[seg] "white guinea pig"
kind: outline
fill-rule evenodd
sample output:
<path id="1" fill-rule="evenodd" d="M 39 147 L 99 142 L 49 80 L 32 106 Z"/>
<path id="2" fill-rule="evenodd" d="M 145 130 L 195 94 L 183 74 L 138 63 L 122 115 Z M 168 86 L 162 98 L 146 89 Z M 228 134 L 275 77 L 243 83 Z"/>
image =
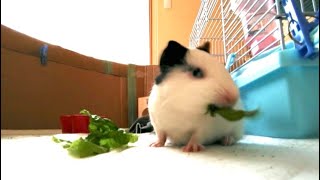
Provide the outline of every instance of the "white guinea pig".
<path id="1" fill-rule="evenodd" d="M 234 107 L 236 110 L 241 108 L 238 89 L 224 65 L 216 60 L 213 56 L 208 53 L 210 45 L 208 42 L 195 49 L 189 49 L 174 41 L 170 41 L 160 57 L 160 74 L 156 78 L 149 97 L 148 104 L 148 108 L 151 122 L 157 136 L 157 141 L 149 145 L 155 147 L 161 147 L 165 145 L 167 138 L 172 143 L 179 146 L 183 146 L 183 151 L 188 152 L 195 152 L 203 150 L 205 145 L 220 142 L 224 145 L 231 145 L 238 141 L 243 136 L 243 120 L 233 122 L 226 120 L 217 114 L 213 117 L 206 113 L 208 104 L 213 104 L 218 107 Z"/>

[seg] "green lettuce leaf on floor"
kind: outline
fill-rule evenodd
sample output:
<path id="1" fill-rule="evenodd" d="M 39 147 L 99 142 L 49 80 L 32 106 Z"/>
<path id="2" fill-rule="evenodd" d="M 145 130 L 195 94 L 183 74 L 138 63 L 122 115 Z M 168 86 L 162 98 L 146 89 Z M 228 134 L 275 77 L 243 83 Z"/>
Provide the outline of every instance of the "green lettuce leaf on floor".
<path id="1" fill-rule="evenodd" d="M 105 153 L 115 149 L 122 148 L 126 148 L 129 143 L 133 143 L 137 141 L 138 137 L 136 134 L 130 133 L 118 128 L 117 125 L 107 118 L 103 118 L 97 115 L 92 114 L 87 110 L 80 110 L 80 114 L 87 115 L 90 117 L 90 122 L 88 127 L 89 129 L 89 134 L 84 138 L 81 137 L 73 142 L 57 138 L 53 136 L 52 140 L 57 143 L 63 143 L 63 147 L 68 150 L 69 154 L 75 157 L 82 158 L 92 156 L 99 154 Z"/>

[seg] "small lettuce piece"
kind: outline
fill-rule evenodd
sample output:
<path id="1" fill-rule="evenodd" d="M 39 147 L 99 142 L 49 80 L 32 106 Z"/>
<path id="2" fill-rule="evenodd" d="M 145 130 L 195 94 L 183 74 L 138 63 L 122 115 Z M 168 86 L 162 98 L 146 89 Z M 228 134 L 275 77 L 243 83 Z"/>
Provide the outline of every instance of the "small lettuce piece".
<path id="1" fill-rule="evenodd" d="M 224 118 L 229 121 L 236 121 L 240 120 L 245 117 L 251 117 L 257 114 L 258 112 L 258 110 L 247 111 L 241 110 L 232 109 L 231 107 L 218 107 L 212 104 L 211 104 L 209 105 L 208 105 L 206 114 L 209 113 L 213 117 L 216 115 L 214 114 L 218 114 Z"/>
<path id="2" fill-rule="evenodd" d="M 88 127 L 89 129 L 89 134 L 84 138 L 80 138 L 72 142 L 60 139 L 53 136 L 53 141 L 57 143 L 64 143 L 63 147 L 68 150 L 70 155 L 81 158 L 95 155 L 108 152 L 114 149 L 127 147 L 128 143 L 135 143 L 138 139 L 138 135 L 126 132 L 118 128 L 111 120 L 107 118 L 103 118 L 97 115 L 92 115 L 89 111 L 84 109 L 80 111 L 80 114 L 87 115 L 90 117 L 90 122 Z"/>
<path id="3" fill-rule="evenodd" d="M 80 139 L 73 141 L 67 149 L 70 155 L 75 156 L 73 157 L 85 158 L 83 157 L 93 156 L 99 154 L 105 153 L 110 151 L 110 149 L 95 144 L 82 138 L 78 138 Z"/>
<path id="4" fill-rule="evenodd" d="M 89 134 L 86 138 L 89 141 L 101 146 L 112 149 L 115 149 L 128 144 L 129 143 L 133 143 L 137 141 L 138 140 L 138 136 L 134 134 L 128 133 L 122 130 L 118 130 L 116 131 L 103 131 L 105 132 L 96 131 Z"/>

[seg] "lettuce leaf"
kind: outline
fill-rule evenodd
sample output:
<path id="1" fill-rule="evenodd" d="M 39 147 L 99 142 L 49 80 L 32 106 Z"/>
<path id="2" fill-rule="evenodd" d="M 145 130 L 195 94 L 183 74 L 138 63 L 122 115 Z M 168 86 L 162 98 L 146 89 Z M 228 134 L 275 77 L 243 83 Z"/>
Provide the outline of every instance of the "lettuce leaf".
<path id="1" fill-rule="evenodd" d="M 103 118 L 97 115 L 92 115 L 89 111 L 84 109 L 80 111 L 80 114 L 87 115 L 90 117 L 90 122 L 88 127 L 89 129 L 89 134 L 84 138 L 81 137 L 73 142 L 57 138 L 53 136 L 53 141 L 57 143 L 63 143 L 63 147 L 68 150 L 69 154 L 75 157 L 82 158 L 92 156 L 99 154 L 108 152 L 114 149 L 121 148 L 126 148 L 129 143 L 135 143 L 138 139 L 138 135 L 126 132 L 123 130 L 118 128 L 116 124 L 114 124 L 111 120 L 107 118 Z"/>
<path id="2" fill-rule="evenodd" d="M 256 115 L 258 112 L 258 110 L 247 111 L 241 110 L 237 110 L 230 107 L 218 107 L 212 104 L 211 104 L 209 105 L 208 105 L 206 114 L 209 113 L 213 117 L 216 115 L 214 114 L 218 114 L 224 118 L 229 121 L 236 121 L 240 120 L 245 117 L 250 117 Z"/>

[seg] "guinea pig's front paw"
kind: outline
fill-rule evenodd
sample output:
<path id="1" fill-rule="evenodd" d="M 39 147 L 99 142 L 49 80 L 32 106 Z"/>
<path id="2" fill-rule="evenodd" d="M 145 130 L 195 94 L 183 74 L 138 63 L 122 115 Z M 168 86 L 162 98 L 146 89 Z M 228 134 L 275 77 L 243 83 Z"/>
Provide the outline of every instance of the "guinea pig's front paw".
<path id="1" fill-rule="evenodd" d="M 165 144 L 167 137 L 165 133 L 161 131 L 160 130 L 157 134 L 157 141 L 154 142 L 150 144 L 150 147 L 163 147 Z"/>
<path id="2" fill-rule="evenodd" d="M 166 142 L 159 141 L 157 141 L 152 143 L 151 142 L 150 147 L 163 147 L 165 143 Z"/>
<path id="3" fill-rule="evenodd" d="M 188 143 L 187 145 L 182 148 L 183 152 L 198 152 L 204 150 L 205 148 L 203 145 L 194 143 Z"/>
<path id="4" fill-rule="evenodd" d="M 236 140 L 234 136 L 228 135 L 229 136 L 224 136 L 221 140 L 221 144 L 225 146 L 229 146 L 235 144 Z"/>

